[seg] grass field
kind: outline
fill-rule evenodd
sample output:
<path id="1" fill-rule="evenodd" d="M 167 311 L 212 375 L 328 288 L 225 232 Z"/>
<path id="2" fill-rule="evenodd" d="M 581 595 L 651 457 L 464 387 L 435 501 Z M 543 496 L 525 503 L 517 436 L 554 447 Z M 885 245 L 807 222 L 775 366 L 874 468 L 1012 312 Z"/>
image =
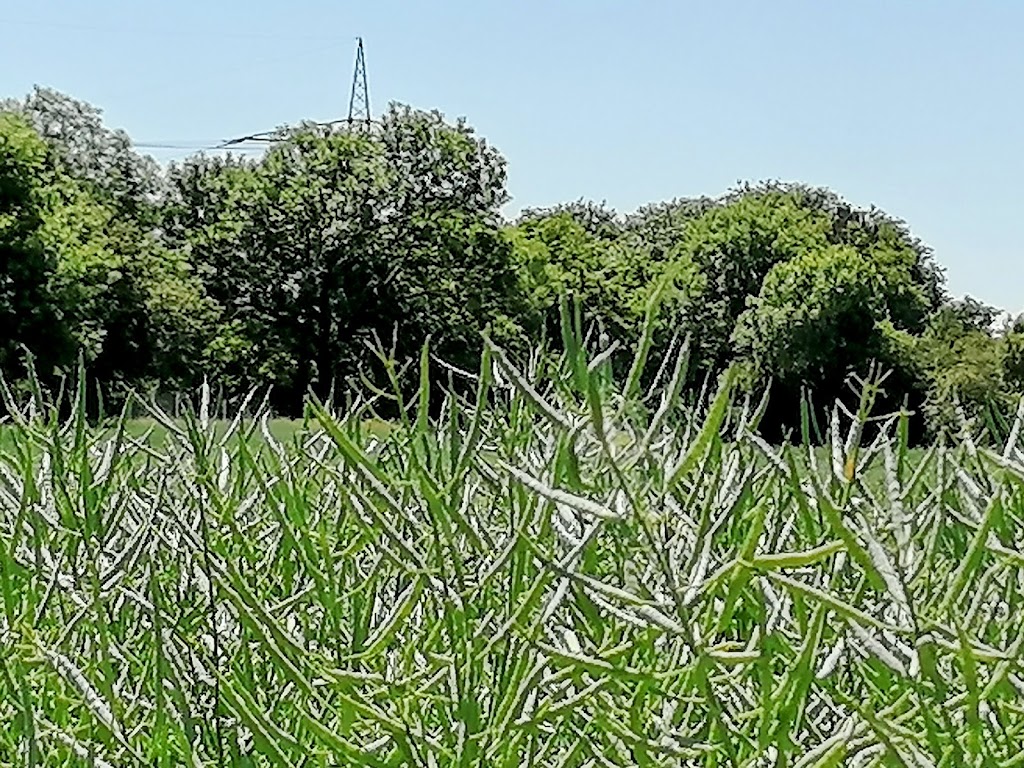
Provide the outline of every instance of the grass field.
<path id="1" fill-rule="evenodd" d="M 39 417 L 3 427 L 0 451 L 2 634 L 0 765 L 338 766 L 1024 766 L 1024 599 L 1024 458 L 1015 441 L 995 451 L 972 442 L 911 453 L 901 415 L 873 420 L 871 384 L 849 419 L 836 410 L 825 449 L 769 446 L 756 435 L 758 404 L 733 401 L 728 375 L 698 410 L 678 404 L 682 358 L 645 394 L 638 388 L 641 354 L 626 380 L 614 381 L 606 357 L 571 346 L 559 360 L 537 356 L 522 370 L 494 349 L 487 352 L 474 399 L 449 398 L 437 419 L 428 421 L 422 407 L 390 429 L 366 428 L 366 412 L 336 416 L 313 404 L 308 429 L 256 417 L 228 424 L 197 417 L 91 431 L 79 417 L 62 424 Z M 420 404 L 428 391 L 427 365 L 421 368 Z"/>
<path id="2" fill-rule="evenodd" d="M 167 443 L 169 434 L 174 434 L 164 423 L 152 418 L 136 418 L 126 420 L 123 425 L 124 438 L 162 449 Z M 298 419 L 268 418 L 266 422 L 266 431 L 277 443 L 290 444 L 307 436 L 308 432 L 321 431 L 318 423 Z M 227 435 L 227 446 L 239 439 L 239 433 L 232 429 L 232 422 L 227 420 L 210 420 L 209 429 L 213 439 L 218 440 Z M 9 425 L 0 425 L 0 452 L 9 454 L 15 450 L 19 431 Z M 382 438 L 393 428 L 389 423 L 378 419 L 365 419 L 362 425 L 367 434 Z M 98 435 L 110 437 L 121 426 L 115 422 Z M 171 419 L 171 423 L 179 430 L 186 428 L 185 421 Z M 260 442 L 264 440 L 263 430 L 248 437 Z"/>

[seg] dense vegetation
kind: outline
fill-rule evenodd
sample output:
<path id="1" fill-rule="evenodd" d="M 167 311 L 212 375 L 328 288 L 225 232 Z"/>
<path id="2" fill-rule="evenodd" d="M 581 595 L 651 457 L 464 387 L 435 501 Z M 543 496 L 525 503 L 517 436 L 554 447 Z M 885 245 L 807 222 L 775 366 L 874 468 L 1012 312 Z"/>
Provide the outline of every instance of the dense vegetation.
<path id="1" fill-rule="evenodd" d="M 967 429 L 955 445 L 914 452 L 908 448 L 908 414 L 879 411 L 879 378 L 869 379 L 827 419 L 825 450 L 812 446 L 806 417 L 802 445 L 774 448 L 757 435 L 765 401 L 740 395 L 733 366 L 694 408 L 679 397 L 689 350 L 678 346 L 649 390 L 641 385 L 646 342 L 632 356 L 596 340 L 585 350 L 568 320 L 562 355 L 516 357 L 488 344 L 466 395 L 449 389 L 434 420 L 414 404 L 431 396 L 429 353 L 409 377 L 418 394 L 399 410 L 390 433 L 366 430 L 372 399 L 337 415 L 313 402 L 308 426 L 282 445 L 260 417 L 217 428 L 204 390 L 197 414 L 177 422 L 154 408 L 164 439 L 131 436 L 122 421 L 95 432 L 86 423 L 81 388 L 66 420 L 37 397 L 6 404 L 15 419 L 0 457 L 0 586 L 0 761 L 21 766 L 560 766 L 1020 766 L 1024 729 L 1021 608 L 1024 604 L 1024 466 L 1019 419 L 1000 451 L 981 446 Z M 654 336 L 653 317 L 641 327 L 641 340 Z M 393 397 L 407 392 L 397 375 Z"/>
<path id="2" fill-rule="evenodd" d="M 199 155 L 163 170 L 104 125 L 96 108 L 40 88 L 23 100 L 0 102 L 0 765 L 23 766 L 733 766 L 1022 766 L 1024 555 L 1024 320 L 997 330 L 996 311 L 973 300 L 951 301 L 932 255 L 903 222 L 877 209 L 859 210 L 828 190 L 772 182 L 744 185 L 720 197 L 666 201 L 625 215 L 582 201 L 505 219 L 505 160 L 464 123 L 394 105 L 371 131 L 331 131 L 300 124 L 259 159 Z M 199 392 L 198 408 L 171 415 L 160 403 Z"/>
<path id="3" fill-rule="evenodd" d="M 514 223 L 504 222 L 505 160 L 465 124 L 446 122 L 441 115 L 392 105 L 372 132 L 332 132 L 302 124 L 257 160 L 198 155 L 165 170 L 134 152 L 126 135 L 105 128 L 98 110 L 51 90 L 38 89 L 26 98 L 0 104 L 0 370 L 17 387 L 27 381 L 29 351 L 38 376 L 51 386 L 82 357 L 109 410 L 131 389 L 168 394 L 192 391 L 205 377 L 224 402 L 237 403 L 253 387 L 272 387 L 272 406 L 279 415 L 296 415 L 307 392 L 324 399 L 388 381 L 379 350 L 409 361 L 428 337 L 438 358 L 460 368 L 475 365 L 484 331 L 514 351 L 560 342 L 558 306 L 569 292 L 610 341 L 632 344 L 651 296 L 658 296 L 663 308 L 649 355 L 663 361 L 675 338 L 689 335 L 695 360 L 682 389 L 692 396 L 730 364 L 738 364 L 741 384 L 753 391 L 771 381 L 773 394 L 764 434 L 780 438 L 809 390 L 818 416 L 843 390 L 846 377 L 876 361 L 891 371 L 885 394 L 888 405 L 910 405 L 914 440 L 959 426 L 956 403 L 1003 435 L 1024 377 L 1024 327 L 993 332 L 994 311 L 973 301 L 950 302 L 933 257 L 902 222 L 878 210 L 858 210 L 830 191 L 780 183 L 749 184 L 720 197 L 671 201 L 625 215 L 582 202 L 524 214 Z"/>

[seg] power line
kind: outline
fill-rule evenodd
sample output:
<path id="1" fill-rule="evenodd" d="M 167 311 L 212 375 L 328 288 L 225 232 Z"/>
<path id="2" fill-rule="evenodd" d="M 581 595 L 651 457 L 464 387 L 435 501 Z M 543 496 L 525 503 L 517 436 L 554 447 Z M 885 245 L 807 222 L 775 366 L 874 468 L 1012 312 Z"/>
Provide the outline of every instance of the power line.
<path id="1" fill-rule="evenodd" d="M 216 149 L 224 143 L 218 140 L 175 140 L 153 141 L 138 141 L 130 140 L 131 145 L 137 149 L 200 150 Z"/>
<path id="2" fill-rule="evenodd" d="M 210 32 L 182 31 L 154 28 L 91 24 L 83 23 L 6 19 L 2 23 L 12 25 L 99 32 L 106 32 L 131 35 L 140 34 L 169 37 L 190 37 L 214 39 L 287 40 L 308 42 L 315 41 L 329 41 L 335 38 L 322 35 L 295 35 L 225 32 L 219 30 Z"/>
<path id="3" fill-rule="evenodd" d="M 151 142 L 141 141 L 131 141 L 132 146 L 138 149 L 169 149 L 184 150 L 191 149 L 200 150 L 210 148 L 216 145 L 216 141 L 185 141 L 181 142 L 165 141 L 155 141 Z"/>
<path id="4" fill-rule="evenodd" d="M 139 150 L 214 151 L 225 150 L 246 152 L 265 151 L 267 145 L 282 141 L 287 137 L 288 129 L 278 129 L 254 133 L 222 141 L 210 140 L 189 140 L 133 141 L 132 146 Z M 358 37 L 347 118 L 320 122 L 311 121 L 307 123 L 316 127 L 330 129 L 343 124 L 350 129 L 371 129 L 374 123 L 371 115 L 367 72 L 362 38 Z"/>
<path id="5" fill-rule="evenodd" d="M 314 126 L 330 128 L 344 123 L 351 129 L 357 127 L 370 129 L 374 122 L 371 117 L 365 60 L 362 37 L 357 37 L 356 60 L 353 75 L 348 114 L 346 119 L 315 123 Z M 286 138 L 287 130 L 277 129 L 250 134 L 225 141 L 214 149 L 225 149 L 249 142 L 270 143 L 280 142 Z"/>

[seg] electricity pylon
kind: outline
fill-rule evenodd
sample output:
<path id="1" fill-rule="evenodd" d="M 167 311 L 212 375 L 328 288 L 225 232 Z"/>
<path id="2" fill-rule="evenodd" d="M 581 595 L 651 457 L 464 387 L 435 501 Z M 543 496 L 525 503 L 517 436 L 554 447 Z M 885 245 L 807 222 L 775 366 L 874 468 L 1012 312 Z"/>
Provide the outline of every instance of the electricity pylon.
<path id="1" fill-rule="evenodd" d="M 350 127 L 360 126 L 369 128 L 372 123 L 363 44 L 362 38 L 360 36 L 357 40 L 357 50 L 350 97 L 350 101 L 347 122 Z"/>

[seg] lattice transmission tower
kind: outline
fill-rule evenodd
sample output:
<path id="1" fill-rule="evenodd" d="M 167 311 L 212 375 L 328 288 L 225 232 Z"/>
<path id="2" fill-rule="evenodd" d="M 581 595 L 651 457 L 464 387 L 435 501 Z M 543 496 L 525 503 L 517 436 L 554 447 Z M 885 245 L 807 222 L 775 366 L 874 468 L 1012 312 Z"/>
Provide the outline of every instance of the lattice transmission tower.
<path id="1" fill-rule="evenodd" d="M 362 127 L 369 128 L 372 124 L 369 93 L 363 44 L 363 40 L 360 36 L 357 40 L 357 50 L 352 82 L 347 122 L 350 127 Z"/>

